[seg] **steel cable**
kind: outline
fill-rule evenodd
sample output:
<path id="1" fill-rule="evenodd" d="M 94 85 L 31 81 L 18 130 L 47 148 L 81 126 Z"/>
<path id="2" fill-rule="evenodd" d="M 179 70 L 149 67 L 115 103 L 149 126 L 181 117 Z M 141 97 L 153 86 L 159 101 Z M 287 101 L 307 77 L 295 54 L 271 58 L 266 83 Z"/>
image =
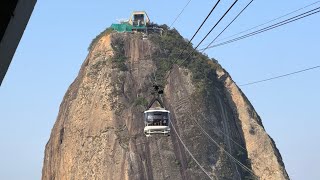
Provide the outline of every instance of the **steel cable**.
<path id="1" fill-rule="evenodd" d="M 212 48 L 220 46 L 244 39 L 250 37 L 264 32 L 267 31 L 271 30 L 275 28 L 280 27 L 286 24 L 302 19 L 312 15 L 320 12 L 320 7 L 313 9 L 309 11 L 298 15 L 282 21 L 266 27 L 247 34 L 230 40 L 205 48 L 206 49 Z M 316 11 L 317 10 L 319 11 Z"/>
<path id="2" fill-rule="evenodd" d="M 171 126 L 175 132 L 179 140 L 184 147 L 185 149 L 196 163 L 205 174 L 212 180 L 214 179 L 210 176 L 210 175 L 202 166 L 197 160 L 194 156 L 190 151 L 182 140 L 176 129 L 172 123 L 170 120 L 170 122 Z"/>
<path id="3" fill-rule="evenodd" d="M 239 85 L 240 86 L 246 86 L 255 84 L 263 82 L 272 80 L 288 76 L 295 74 L 301 73 L 307 71 L 312 70 L 318 68 L 320 68 L 320 66 L 316 66 L 312 67 L 301 70 L 289 73 L 277 76 L 265 79 L 257 81 L 255 81 Z"/>
<path id="4" fill-rule="evenodd" d="M 202 50 L 202 54 L 214 41 L 215 43 L 215 41 L 228 27 L 242 14 L 245 10 L 253 1 L 254 0 L 251 0 L 237 15 L 223 30 L 207 45 L 207 47 Z"/>
<path id="5" fill-rule="evenodd" d="M 182 10 L 181 11 L 174 20 L 171 24 L 169 28 L 171 28 L 173 25 L 184 11 L 191 1 L 192 0 L 189 0 Z"/>
<path id="6" fill-rule="evenodd" d="M 316 1 L 316 2 L 310 4 L 295 10 L 290 12 L 286 14 L 273 19 L 261 24 L 257 25 L 253 27 L 237 33 L 219 40 L 216 42 L 224 41 L 222 40 L 228 39 L 232 37 L 236 36 L 257 28 L 270 23 L 287 16 L 292 14 L 309 7 L 314 5 L 320 2 L 320 1 Z"/>

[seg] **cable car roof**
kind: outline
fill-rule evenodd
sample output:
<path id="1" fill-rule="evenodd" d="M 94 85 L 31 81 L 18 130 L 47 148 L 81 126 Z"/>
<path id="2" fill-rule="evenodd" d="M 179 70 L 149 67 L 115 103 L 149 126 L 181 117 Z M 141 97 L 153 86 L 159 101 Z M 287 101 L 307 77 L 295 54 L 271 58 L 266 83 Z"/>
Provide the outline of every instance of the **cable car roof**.
<path id="1" fill-rule="evenodd" d="M 163 109 L 151 109 L 144 111 L 144 113 L 153 112 L 165 112 L 170 113 L 170 111 Z"/>

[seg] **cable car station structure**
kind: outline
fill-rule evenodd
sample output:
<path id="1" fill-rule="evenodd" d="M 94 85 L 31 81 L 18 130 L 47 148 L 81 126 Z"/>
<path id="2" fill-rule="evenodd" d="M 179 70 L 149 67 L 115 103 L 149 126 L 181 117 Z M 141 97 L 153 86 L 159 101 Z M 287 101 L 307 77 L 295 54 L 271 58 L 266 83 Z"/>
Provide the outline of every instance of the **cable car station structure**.
<path id="1" fill-rule="evenodd" d="M 129 19 L 130 20 L 119 20 L 119 23 L 113 23 L 111 26 L 112 29 L 118 32 L 141 32 L 145 33 L 154 32 L 162 34 L 162 29 L 155 26 L 151 22 L 149 17 L 145 11 L 134 11 L 131 15 Z"/>

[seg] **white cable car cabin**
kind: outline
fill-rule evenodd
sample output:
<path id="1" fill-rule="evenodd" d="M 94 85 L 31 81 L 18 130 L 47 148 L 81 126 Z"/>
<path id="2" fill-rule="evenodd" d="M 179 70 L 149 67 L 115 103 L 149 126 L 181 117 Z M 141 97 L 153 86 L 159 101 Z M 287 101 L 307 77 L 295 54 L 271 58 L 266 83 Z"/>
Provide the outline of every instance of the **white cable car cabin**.
<path id="1" fill-rule="evenodd" d="M 165 135 L 170 136 L 170 130 L 169 126 L 170 120 L 170 111 L 165 110 L 165 108 L 150 108 L 144 112 L 144 119 L 145 125 L 144 132 L 147 137 L 151 136 L 151 134 L 161 134 Z"/>

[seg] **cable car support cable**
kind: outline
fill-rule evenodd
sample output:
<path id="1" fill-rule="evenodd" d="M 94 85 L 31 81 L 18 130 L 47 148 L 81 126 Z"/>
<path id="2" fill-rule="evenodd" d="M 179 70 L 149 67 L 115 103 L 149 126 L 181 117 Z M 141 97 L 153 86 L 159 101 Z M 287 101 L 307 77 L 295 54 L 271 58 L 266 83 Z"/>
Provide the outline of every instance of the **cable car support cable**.
<path id="1" fill-rule="evenodd" d="M 254 1 L 252 0 L 237 14 L 237 15 L 222 31 L 208 44 L 206 48 L 202 49 L 202 53 L 210 46 L 211 46 L 212 43 L 216 41 L 215 40 L 229 27 L 241 14 L 245 11 L 245 9 Z"/>
<path id="2" fill-rule="evenodd" d="M 209 178 L 212 180 L 214 179 L 210 176 L 210 175 L 202 166 L 198 161 L 187 147 L 183 141 L 182 140 L 176 129 L 172 123 L 173 122 L 170 122 L 171 126 L 175 132 L 175 133 L 177 136 L 179 140 L 184 147 L 185 149 L 191 157 L 196 163 L 200 168 L 208 177 Z"/>
<path id="3" fill-rule="evenodd" d="M 215 141 L 203 128 L 196 120 L 193 120 L 204 134 L 218 147 L 224 152 L 225 152 L 228 157 L 229 157 L 236 163 L 245 170 L 255 177 L 257 177 L 252 170 L 243 164 L 232 155 L 226 150 Z"/>
<path id="4" fill-rule="evenodd" d="M 179 56 L 179 58 L 181 57 L 183 53 L 187 48 L 191 42 L 197 34 L 207 20 L 215 9 L 221 0 L 218 0 L 209 13 L 198 28 L 197 30 L 192 37 L 188 42 L 184 49 L 182 51 Z"/>
<path id="5" fill-rule="evenodd" d="M 188 60 L 191 55 L 195 52 L 196 52 L 197 49 L 200 45 L 209 35 L 216 27 L 229 12 L 234 6 L 238 1 L 239 0 L 235 0 L 233 3 L 223 15 L 218 21 L 210 30 L 205 36 L 198 44 L 187 56 L 188 57 L 184 59 L 180 64 L 181 65 L 186 61 Z M 170 68 L 169 67 L 169 72 L 167 78 L 170 74 L 171 72 L 171 68 L 172 69 L 174 62 Z"/>
<path id="6" fill-rule="evenodd" d="M 169 27 L 170 29 L 173 25 L 184 11 L 191 1 L 192 0 L 189 0 L 182 10 L 181 11 L 174 20 Z"/>
<path id="7" fill-rule="evenodd" d="M 247 151 L 247 149 L 243 147 L 243 146 L 238 143 L 232 138 L 226 134 L 221 130 L 216 127 L 209 121 L 205 119 L 203 120 L 209 123 L 213 125 L 211 126 L 216 130 L 218 131 L 227 138 L 229 139 L 236 145 L 242 149 L 246 151 Z M 214 134 L 219 135 L 217 133 Z"/>
<path id="8" fill-rule="evenodd" d="M 239 85 L 240 86 L 246 86 L 255 84 L 263 82 L 272 80 L 284 77 L 289 76 L 300 73 L 311 70 L 318 68 L 320 68 L 320 66 L 315 66 L 313 67 L 312 67 L 301 70 L 289 73 L 277 76 L 265 79 L 257 81 L 255 81 Z"/>
<path id="9" fill-rule="evenodd" d="M 204 49 L 206 49 L 212 48 L 224 45 L 250 37 L 264 32 L 267 31 L 271 30 L 275 28 L 280 27 L 289 23 L 302 19 L 320 12 L 320 7 L 313 9 L 307 12 L 302 13 L 298 15 L 282 21 L 266 27 L 244 35 L 227 41 L 217 44 L 210 46 Z"/>
<path id="10" fill-rule="evenodd" d="M 216 27 L 221 21 L 228 13 L 234 6 L 238 1 L 239 0 L 235 0 L 233 3 L 223 15 L 218 21 L 210 30 L 205 36 L 198 44 L 195 48 L 194 50 L 196 50 L 200 45 L 209 35 Z M 192 52 L 194 52 L 193 50 Z"/>
<path id="11" fill-rule="evenodd" d="M 250 173 L 252 175 L 258 179 L 259 179 L 254 173 L 252 170 L 242 163 L 226 150 L 216 141 L 210 136 L 198 122 L 195 117 L 187 112 L 187 115 L 191 117 L 193 122 L 198 126 L 202 133 L 206 135 L 212 142 L 224 152 L 225 152 L 228 157 L 232 159 L 231 160 L 238 164 L 238 165 L 246 171 Z M 239 146 L 246 151 L 248 151 L 240 145 L 234 141 L 233 141 L 235 144 Z M 177 132 L 174 127 L 173 128 L 177 135 Z M 223 134 L 226 136 L 227 136 L 224 132 Z M 228 136 L 228 138 L 232 139 Z M 171 123 L 172 126 L 174 125 Z M 208 121 L 206 120 L 205 120 L 206 122 Z"/>
<path id="12" fill-rule="evenodd" d="M 257 28 L 270 23 L 287 16 L 292 14 L 309 7 L 314 5 L 320 2 L 320 1 L 316 1 L 316 2 L 310 4 L 295 10 L 283 15 L 273 19 L 261 24 L 255 26 L 250 28 L 237 33 L 227 37 L 220 39 L 217 41 L 215 42 L 219 42 L 222 41 L 226 39 L 230 39 L 230 38 L 249 31 Z M 200 50 L 202 50 L 201 48 Z"/>

